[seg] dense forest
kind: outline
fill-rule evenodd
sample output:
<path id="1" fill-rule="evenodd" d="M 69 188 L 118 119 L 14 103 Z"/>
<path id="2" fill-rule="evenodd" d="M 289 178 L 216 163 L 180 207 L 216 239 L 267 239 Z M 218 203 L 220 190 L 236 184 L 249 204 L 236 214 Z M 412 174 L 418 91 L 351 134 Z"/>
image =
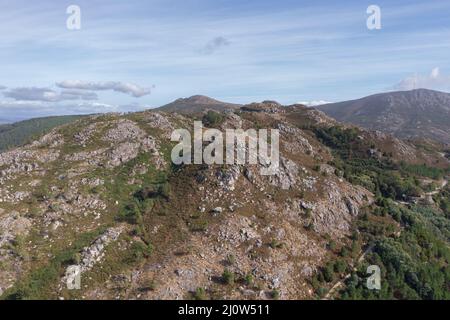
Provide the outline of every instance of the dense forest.
<path id="1" fill-rule="evenodd" d="M 381 159 L 372 158 L 360 150 L 367 150 L 357 138 L 357 129 L 344 129 L 339 126 L 325 129 L 316 129 L 316 136 L 333 150 L 335 157 L 334 165 L 342 171 L 343 177 L 353 183 L 360 184 L 372 191 L 376 196 L 376 202 L 364 210 L 354 227 L 350 246 L 340 249 L 340 259 L 328 263 L 312 281 L 318 297 L 324 297 L 331 284 L 341 281 L 343 285 L 333 297 L 343 299 L 450 299 L 450 196 L 450 190 L 448 185 L 432 195 L 432 199 L 416 202 L 409 200 L 429 192 L 421 182 L 428 179 L 444 179 L 449 171 L 420 165 L 408 165 L 404 163 L 395 163 L 388 157 Z M 366 268 L 371 265 L 377 265 L 381 271 L 381 290 L 369 290 L 366 285 L 369 275 Z M 359 259 L 364 251 L 364 259 Z"/>

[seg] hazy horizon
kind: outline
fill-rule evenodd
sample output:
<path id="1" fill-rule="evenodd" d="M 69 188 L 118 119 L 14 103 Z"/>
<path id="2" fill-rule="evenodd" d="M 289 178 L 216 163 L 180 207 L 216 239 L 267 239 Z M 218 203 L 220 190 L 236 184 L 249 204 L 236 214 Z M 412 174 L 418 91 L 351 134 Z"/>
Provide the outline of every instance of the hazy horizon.
<path id="1" fill-rule="evenodd" d="M 10 124 L 36 118 L 57 116 L 78 115 L 86 115 L 100 113 L 104 112 L 81 113 L 77 113 L 71 112 L 67 113 L 61 112 L 63 113 L 56 113 L 44 114 L 39 116 L 23 117 L 18 117 L 0 118 L 0 125 L 5 124 Z M 139 111 L 155 109 L 175 101 L 176 100 L 182 98 L 189 98 L 195 96 L 205 96 L 201 94 L 194 94 L 188 97 L 180 97 L 157 106 L 142 106 L 137 109 L 124 110 L 112 111 L 106 111 L 103 113 L 114 112 L 122 113 L 131 112 L 139 112 Z M 309 107 L 317 107 L 325 104 L 342 102 L 346 100 L 341 101 L 298 101 L 291 104 L 303 104 Z M 234 101 L 225 101 L 217 99 L 214 97 L 206 96 L 207 97 L 227 103 L 238 104 L 242 104 Z M 409 90 L 399 90 L 402 91 L 427 90 L 431 90 L 433 89 L 420 88 Z M 398 90 L 391 90 L 389 91 L 379 92 L 374 94 L 394 92 Z M 353 97 L 347 101 L 360 99 L 365 97 Z M 247 103 L 258 102 L 263 102 L 261 101 L 251 101 Z M 444 93 L 450 94 L 450 92 L 440 91 Z M 438 89 L 433 91 L 439 91 Z M 274 101 L 273 99 L 268 99 Z"/>

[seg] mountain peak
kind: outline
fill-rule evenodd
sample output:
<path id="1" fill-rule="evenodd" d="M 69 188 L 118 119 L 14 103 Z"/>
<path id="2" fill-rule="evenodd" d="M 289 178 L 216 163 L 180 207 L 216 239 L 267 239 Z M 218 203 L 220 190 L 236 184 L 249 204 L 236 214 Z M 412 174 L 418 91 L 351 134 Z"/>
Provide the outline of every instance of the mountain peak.
<path id="1" fill-rule="evenodd" d="M 204 95 L 195 95 L 185 98 L 180 98 L 174 101 L 177 102 L 191 103 L 204 104 L 212 104 L 223 103 L 219 101 Z"/>
<path id="2" fill-rule="evenodd" d="M 241 105 L 219 101 L 210 97 L 202 95 L 194 95 L 187 98 L 180 98 L 170 103 L 160 107 L 154 110 L 168 112 L 173 112 L 185 114 L 190 113 L 200 113 L 210 109 L 213 110 L 220 111 L 233 110 L 238 109 Z"/>

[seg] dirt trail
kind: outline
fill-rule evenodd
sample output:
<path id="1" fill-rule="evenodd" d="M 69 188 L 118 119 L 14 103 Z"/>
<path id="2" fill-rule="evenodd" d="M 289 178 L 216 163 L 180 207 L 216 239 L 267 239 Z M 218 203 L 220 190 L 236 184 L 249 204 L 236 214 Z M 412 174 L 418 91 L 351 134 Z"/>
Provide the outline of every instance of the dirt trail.
<path id="1" fill-rule="evenodd" d="M 352 272 L 357 270 L 356 266 L 360 263 L 360 262 L 364 260 L 365 256 L 373 250 L 373 246 L 370 246 L 358 257 L 357 262 L 355 267 L 353 267 L 351 272 L 349 273 L 343 278 L 334 284 L 333 286 L 328 292 L 323 299 L 326 300 L 330 299 L 337 290 L 338 289 L 342 286 L 347 279 L 351 277 Z"/>

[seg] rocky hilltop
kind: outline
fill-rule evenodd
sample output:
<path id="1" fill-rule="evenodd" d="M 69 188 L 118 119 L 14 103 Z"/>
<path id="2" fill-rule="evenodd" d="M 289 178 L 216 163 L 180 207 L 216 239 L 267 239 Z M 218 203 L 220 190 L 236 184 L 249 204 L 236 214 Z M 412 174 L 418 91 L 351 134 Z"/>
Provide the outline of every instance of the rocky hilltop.
<path id="1" fill-rule="evenodd" d="M 317 291 L 311 281 L 327 262 L 338 257 L 338 248 L 351 247 L 356 220 L 367 208 L 375 205 L 376 190 L 370 186 L 370 176 L 358 182 L 339 161 L 335 147 L 342 135 L 346 139 L 345 146 L 352 146 L 351 159 L 363 158 L 374 163 L 386 162 L 393 166 L 403 160 L 413 164 L 428 164 L 443 168 L 449 164 L 437 151 L 425 150 L 387 135 L 341 125 L 317 110 L 297 105 L 283 107 L 271 100 L 221 114 L 212 125 L 218 129 L 237 128 L 272 128 L 280 130 L 280 166 L 274 176 L 260 176 L 259 165 L 173 165 L 170 159 L 172 130 L 180 128 L 193 129 L 193 119 L 189 115 L 151 111 L 123 115 L 113 114 L 90 116 L 56 128 L 32 143 L 0 154 L 0 294 L 9 299 L 155 299 L 209 298 L 268 299 L 274 298 L 299 299 L 316 297 Z M 64 271 L 71 265 L 78 265 L 82 272 L 80 290 L 67 290 Z"/>

